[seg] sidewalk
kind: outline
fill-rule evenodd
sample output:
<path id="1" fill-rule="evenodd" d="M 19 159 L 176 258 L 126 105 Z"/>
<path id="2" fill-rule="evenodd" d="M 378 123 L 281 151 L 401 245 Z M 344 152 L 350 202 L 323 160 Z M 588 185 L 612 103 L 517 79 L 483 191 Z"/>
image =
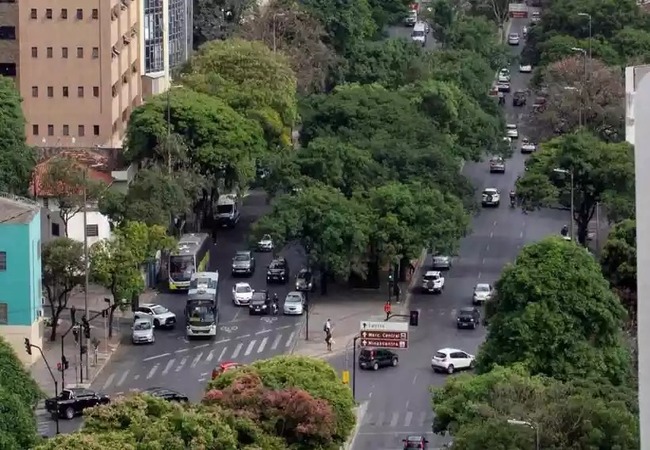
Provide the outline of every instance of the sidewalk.
<path id="1" fill-rule="evenodd" d="M 384 321 L 386 317 L 383 308 L 387 298 L 387 289 L 367 290 L 354 290 L 332 285 L 327 296 L 317 296 L 310 301 L 309 322 L 309 340 L 305 339 L 306 328 L 304 324 L 291 352 L 296 355 L 324 358 L 347 351 L 352 348 L 354 337 L 358 335 L 361 320 L 376 321 Z M 425 251 L 417 262 L 412 278 L 409 283 L 400 283 L 401 290 L 406 293 L 404 300 L 400 303 L 392 303 L 392 314 L 408 315 L 412 289 L 420 275 L 420 268 L 426 257 Z M 324 337 L 323 326 L 327 319 L 331 319 L 333 340 L 332 351 L 327 351 Z M 394 321 L 406 321 L 406 318 L 398 318 Z"/>

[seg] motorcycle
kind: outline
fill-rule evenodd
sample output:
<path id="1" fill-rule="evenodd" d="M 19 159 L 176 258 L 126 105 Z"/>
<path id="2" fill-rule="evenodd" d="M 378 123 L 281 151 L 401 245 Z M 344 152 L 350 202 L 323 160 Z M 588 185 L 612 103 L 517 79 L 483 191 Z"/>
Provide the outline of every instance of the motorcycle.
<path id="1" fill-rule="evenodd" d="M 511 208 L 514 208 L 516 205 L 516 201 L 515 197 L 511 197 L 510 200 L 510 204 Z"/>
<path id="2" fill-rule="evenodd" d="M 279 311 L 279 307 L 277 303 L 273 302 L 275 303 L 272 303 L 272 313 L 273 315 L 277 315 Z"/>

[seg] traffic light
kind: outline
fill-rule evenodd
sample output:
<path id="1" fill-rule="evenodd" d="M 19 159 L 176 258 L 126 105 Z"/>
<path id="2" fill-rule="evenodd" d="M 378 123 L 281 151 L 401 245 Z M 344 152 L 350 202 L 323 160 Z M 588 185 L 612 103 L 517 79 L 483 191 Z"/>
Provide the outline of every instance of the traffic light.
<path id="1" fill-rule="evenodd" d="M 74 338 L 75 343 L 78 343 L 79 339 L 79 328 L 80 327 L 76 326 L 72 329 L 72 333 Z"/>
<path id="2" fill-rule="evenodd" d="M 83 355 L 87 353 L 87 345 L 81 345 L 80 348 L 80 354 Z"/>
<path id="3" fill-rule="evenodd" d="M 65 356 L 63 354 L 62 359 L 62 364 L 63 370 L 67 370 L 69 367 L 69 362 Z"/>
<path id="4" fill-rule="evenodd" d="M 415 310 L 411 310 L 413 311 L 410 311 L 410 320 L 409 322 L 411 326 L 418 326 L 419 318 L 419 311 Z"/>
<path id="5" fill-rule="evenodd" d="M 82 318 L 82 324 L 85 338 L 88 339 L 90 339 L 90 326 L 88 321 L 86 317 L 84 315 Z"/>
<path id="6" fill-rule="evenodd" d="M 30 342 L 31 341 L 27 338 L 24 339 L 25 347 L 27 354 L 31 356 L 32 354 L 31 346 Z"/>
<path id="7" fill-rule="evenodd" d="M 71 320 L 73 324 L 76 323 L 76 310 L 75 306 L 71 306 L 70 311 L 71 316 Z"/>

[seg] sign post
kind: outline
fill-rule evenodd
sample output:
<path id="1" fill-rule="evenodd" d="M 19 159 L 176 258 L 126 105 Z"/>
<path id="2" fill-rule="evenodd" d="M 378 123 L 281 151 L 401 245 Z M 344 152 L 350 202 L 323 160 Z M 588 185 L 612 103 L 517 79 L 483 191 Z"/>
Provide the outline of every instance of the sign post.
<path id="1" fill-rule="evenodd" d="M 390 322 L 386 321 L 382 322 L 361 321 L 360 326 L 359 339 L 361 348 L 370 347 L 380 347 L 400 349 L 408 349 L 409 326 L 407 322 Z"/>

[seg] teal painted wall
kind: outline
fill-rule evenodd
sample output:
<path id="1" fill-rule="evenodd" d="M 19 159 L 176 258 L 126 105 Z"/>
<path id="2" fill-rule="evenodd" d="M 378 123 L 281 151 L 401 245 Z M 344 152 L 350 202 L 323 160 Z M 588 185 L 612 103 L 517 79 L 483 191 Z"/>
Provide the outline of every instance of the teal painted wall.
<path id="1" fill-rule="evenodd" d="M 0 271 L 0 303 L 8 303 L 8 325 L 32 325 L 37 319 L 41 304 L 42 289 L 41 284 L 41 220 L 39 211 L 29 224 L 0 224 L 0 251 L 7 252 L 7 271 Z"/>

